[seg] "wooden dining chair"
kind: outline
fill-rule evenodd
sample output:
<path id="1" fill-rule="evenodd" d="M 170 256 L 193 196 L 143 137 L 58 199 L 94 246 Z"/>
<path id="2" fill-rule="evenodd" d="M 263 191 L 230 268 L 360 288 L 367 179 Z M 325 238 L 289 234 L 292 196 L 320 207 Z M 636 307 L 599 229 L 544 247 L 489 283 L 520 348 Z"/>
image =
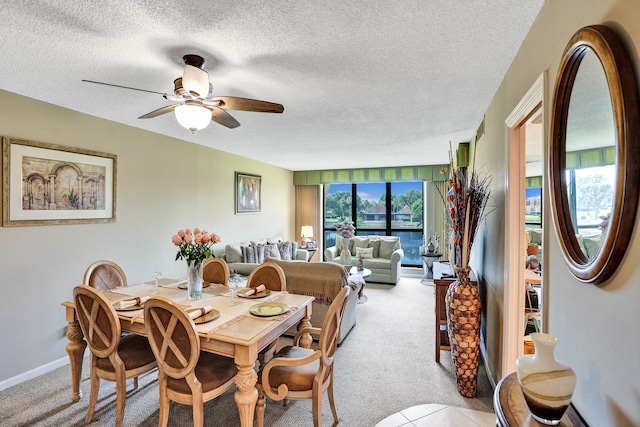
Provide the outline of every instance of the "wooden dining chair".
<path id="1" fill-rule="evenodd" d="M 99 260 L 90 265 L 85 272 L 83 280 L 83 284 L 90 286 L 102 292 L 119 288 L 126 287 L 127 283 L 126 275 L 120 266 L 111 261 L 105 260 Z"/>
<path id="2" fill-rule="evenodd" d="M 225 260 L 218 258 L 211 258 L 204 262 L 203 269 L 203 280 L 211 283 L 227 285 L 229 281 L 230 277 L 230 271 L 228 265 Z"/>
<path id="3" fill-rule="evenodd" d="M 340 326 L 350 287 L 343 288 L 334 299 L 328 310 L 323 322 L 322 328 L 309 327 L 301 329 L 294 338 L 293 345 L 284 347 L 258 372 L 258 382 L 256 386 L 259 392 L 256 408 L 257 426 L 264 427 L 265 394 L 274 400 L 290 399 L 295 400 L 311 399 L 314 427 L 322 426 L 322 394 L 328 390 L 328 396 L 335 423 L 339 422 L 334 399 L 333 383 L 334 361 L 339 335 Z M 318 350 L 299 347 L 301 336 L 308 333 L 319 337 Z"/>
<path id="4" fill-rule="evenodd" d="M 266 288 L 272 291 L 286 291 L 286 278 L 283 269 L 277 264 L 270 262 L 264 262 L 254 269 L 248 277 L 246 286 L 254 288 L 262 284 L 266 285 Z"/>
<path id="5" fill-rule="evenodd" d="M 277 264 L 270 262 L 264 262 L 253 270 L 247 280 L 246 288 L 255 288 L 263 284 L 264 284 L 266 288 L 272 291 L 286 291 L 286 279 L 283 269 Z M 278 340 L 277 338 L 258 353 L 258 360 L 261 367 L 274 355 Z"/>
<path id="6" fill-rule="evenodd" d="M 237 370 L 233 359 L 200 350 L 200 338 L 193 321 L 180 305 L 162 296 L 152 298 L 146 302 L 144 312 L 145 326 L 148 337 L 159 368 L 158 380 L 160 396 L 159 426 L 167 426 L 171 400 L 181 404 L 191 405 L 193 409 L 193 426 L 204 426 L 203 403 L 213 399 L 226 391 L 233 386 Z"/>
<path id="7" fill-rule="evenodd" d="M 99 391 L 101 379 L 112 381 L 116 382 L 116 427 L 123 425 L 126 394 L 126 380 L 150 371 L 156 368 L 157 364 L 148 341 L 145 337 L 132 334 L 121 336 L 121 326 L 115 310 L 103 293 L 87 285 L 75 286 L 73 291 L 75 307 L 79 323 L 90 350 L 90 376 L 91 388 L 87 414 L 85 418 L 85 424 L 89 424 L 94 413 Z M 137 382 L 133 385 L 137 388 Z"/>

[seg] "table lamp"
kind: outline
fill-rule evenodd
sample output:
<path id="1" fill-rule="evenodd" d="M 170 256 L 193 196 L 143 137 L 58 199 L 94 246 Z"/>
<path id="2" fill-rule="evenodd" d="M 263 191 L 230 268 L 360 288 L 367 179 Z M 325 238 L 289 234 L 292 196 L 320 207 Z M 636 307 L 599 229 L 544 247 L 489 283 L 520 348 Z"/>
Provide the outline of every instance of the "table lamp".
<path id="1" fill-rule="evenodd" d="M 313 227 L 309 225 L 304 225 L 306 226 L 302 226 L 301 231 L 302 242 L 302 246 L 306 247 L 307 243 L 311 240 L 311 237 L 313 237 Z"/>

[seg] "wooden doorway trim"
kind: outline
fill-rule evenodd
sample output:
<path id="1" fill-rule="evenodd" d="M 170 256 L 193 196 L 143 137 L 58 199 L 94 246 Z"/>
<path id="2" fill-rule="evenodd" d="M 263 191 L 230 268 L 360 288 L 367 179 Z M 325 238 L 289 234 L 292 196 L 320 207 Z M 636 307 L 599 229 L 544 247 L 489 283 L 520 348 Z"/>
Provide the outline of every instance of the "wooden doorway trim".
<path id="1" fill-rule="evenodd" d="M 523 123 L 538 106 L 542 104 L 543 124 L 543 139 L 547 142 L 547 132 L 544 117 L 545 104 L 544 100 L 546 77 L 544 71 L 530 88 L 505 121 L 507 133 L 508 171 L 506 198 L 505 266 L 505 270 L 503 300 L 501 353 L 498 363 L 498 376 L 502 378 L 514 371 L 516 358 L 523 353 L 522 345 L 524 333 L 523 315 L 524 311 L 524 286 L 518 285 L 524 283 L 524 260 L 522 256 L 524 245 L 523 229 L 525 210 L 524 204 L 526 183 L 525 168 L 525 156 L 526 152 L 525 141 L 520 128 Z"/>

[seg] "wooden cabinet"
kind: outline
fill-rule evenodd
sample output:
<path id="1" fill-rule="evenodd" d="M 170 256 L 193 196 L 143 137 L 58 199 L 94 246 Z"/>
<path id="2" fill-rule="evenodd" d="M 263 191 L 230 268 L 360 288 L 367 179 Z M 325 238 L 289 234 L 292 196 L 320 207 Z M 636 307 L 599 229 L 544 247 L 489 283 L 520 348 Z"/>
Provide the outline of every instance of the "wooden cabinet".
<path id="1" fill-rule="evenodd" d="M 447 311 L 445 302 L 445 298 L 449 287 L 455 279 L 453 276 L 449 261 L 445 262 L 435 262 L 433 265 L 433 271 L 435 294 L 435 361 L 439 363 L 441 350 L 450 351 L 447 324 Z M 476 284 L 475 276 L 471 276 L 471 282 Z"/>

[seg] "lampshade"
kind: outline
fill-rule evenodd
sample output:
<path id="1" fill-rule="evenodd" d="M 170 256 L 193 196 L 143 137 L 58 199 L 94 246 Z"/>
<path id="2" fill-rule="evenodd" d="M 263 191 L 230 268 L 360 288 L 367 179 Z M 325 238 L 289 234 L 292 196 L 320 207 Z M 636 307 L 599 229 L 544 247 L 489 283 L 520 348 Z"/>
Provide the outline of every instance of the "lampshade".
<path id="1" fill-rule="evenodd" d="M 301 231 L 301 235 L 303 239 L 307 239 L 311 237 L 313 237 L 313 227 L 309 225 L 305 225 L 307 226 L 302 226 Z"/>
<path id="2" fill-rule="evenodd" d="M 188 64 L 186 63 L 182 79 L 183 88 L 188 92 L 197 97 L 203 98 L 207 96 L 209 89 L 209 82 L 208 73 L 201 69 Z"/>
<path id="3" fill-rule="evenodd" d="M 184 104 L 176 107 L 174 111 L 176 118 L 180 125 L 188 129 L 193 133 L 196 131 L 207 127 L 211 120 L 212 114 L 210 110 L 204 107 L 197 105 Z"/>

